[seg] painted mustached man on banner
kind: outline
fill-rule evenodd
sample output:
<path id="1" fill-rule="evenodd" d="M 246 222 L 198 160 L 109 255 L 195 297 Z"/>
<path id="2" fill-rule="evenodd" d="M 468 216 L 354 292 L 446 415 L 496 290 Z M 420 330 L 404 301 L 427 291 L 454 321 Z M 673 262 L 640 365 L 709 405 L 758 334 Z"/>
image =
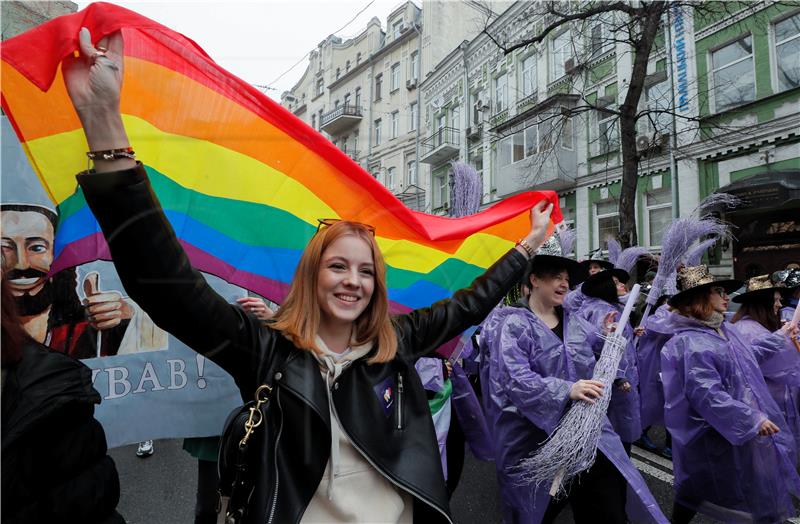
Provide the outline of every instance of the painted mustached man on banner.
<path id="1" fill-rule="evenodd" d="M 57 351 L 79 358 L 85 358 L 166 349 L 168 336 L 142 311 L 132 302 L 123 298 L 119 291 L 102 290 L 99 273 L 93 271 L 87 274 L 79 285 L 84 297 L 81 301 L 78 290 L 78 274 L 76 269 L 66 269 L 48 279 L 48 273 L 53 262 L 56 214 L 48 208 L 30 204 L 1 204 L 0 209 L 0 226 L 2 230 L 2 266 L 9 281 L 26 331 L 36 340 Z"/>

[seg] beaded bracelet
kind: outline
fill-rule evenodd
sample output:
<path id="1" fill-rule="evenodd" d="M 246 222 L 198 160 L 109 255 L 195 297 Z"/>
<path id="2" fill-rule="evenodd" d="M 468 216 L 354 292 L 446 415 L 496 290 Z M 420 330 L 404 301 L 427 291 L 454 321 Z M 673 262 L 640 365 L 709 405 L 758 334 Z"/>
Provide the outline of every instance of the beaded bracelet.
<path id="1" fill-rule="evenodd" d="M 112 160 L 124 158 L 135 159 L 135 153 L 132 147 L 128 147 L 126 148 L 114 149 L 98 151 L 90 151 L 86 153 L 87 157 L 91 160 L 95 160 L 99 159 L 104 160 Z"/>
<path id="2" fill-rule="evenodd" d="M 523 248 L 527 253 L 529 258 L 533 258 L 535 251 L 525 239 L 526 238 L 521 238 L 521 239 L 517 241 L 516 246 L 519 246 Z"/>

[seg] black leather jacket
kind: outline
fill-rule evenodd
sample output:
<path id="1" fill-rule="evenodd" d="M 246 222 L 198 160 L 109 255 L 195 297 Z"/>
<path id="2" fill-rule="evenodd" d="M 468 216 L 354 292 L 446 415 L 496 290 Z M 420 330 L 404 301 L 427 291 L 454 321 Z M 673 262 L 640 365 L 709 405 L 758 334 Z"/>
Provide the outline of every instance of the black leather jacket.
<path id="1" fill-rule="evenodd" d="M 341 426 L 355 448 L 391 483 L 414 496 L 414 522 L 452 522 L 437 444 L 425 392 L 413 367 L 417 358 L 431 352 L 472 325 L 479 324 L 521 276 L 527 261 L 518 251 L 512 250 L 467 288 L 459 291 L 450 299 L 394 318 L 398 339 L 398 356 L 389 363 L 368 365 L 364 357 L 346 369 L 333 385 L 333 404 Z M 158 325 L 218 364 L 233 376 L 244 398 L 250 399 L 274 358 L 284 358 L 295 349 L 288 340 L 236 306 L 232 306 L 211 289 L 189 261 L 155 198 L 143 167 L 115 173 L 78 175 L 78 180 L 110 246 L 112 257 L 127 292 Z M 267 452 L 260 461 L 255 492 L 249 512 L 251 522 L 298 523 L 321 481 L 330 453 L 330 419 L 324 382 L 314 357 L 306 351 L 294 351 L 295 355 L 274 376 L 276 387 L 267 427 Z M 385 385 L 392 385 L 398 396 L 388 412 L 378 396 Z"/>
<path id="2" fill-rule="evenodd" d="M 120 494 L 119 478 L 114 462 L 107 454 L 106 437 L 102 426 L 94 417 L 94 407 L 102 398 L 92 386 L 92 371 L 82 363 L 31 340 L 23 344 L 21 360 L 7 369 L 3 380 L 2 405 L 2 524 L 74 523 L 99 524 L 124 524 L 124 520 L 115 510 Z"/>

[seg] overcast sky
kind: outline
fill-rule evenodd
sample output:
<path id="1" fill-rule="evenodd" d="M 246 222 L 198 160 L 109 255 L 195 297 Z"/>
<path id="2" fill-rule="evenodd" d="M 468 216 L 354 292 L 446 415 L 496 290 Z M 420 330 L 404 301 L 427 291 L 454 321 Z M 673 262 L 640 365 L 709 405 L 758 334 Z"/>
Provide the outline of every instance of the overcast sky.
<path id="1" fill-rule="evenodd" d="M 364 29 L 371 17 L 377 16 L 385 27 L 387 14 L 402 4 L 402 0 L 294 0 L 208 1 L 172 0 L 168 1 L 133 0 L 112 2 L 135 11 L 191 38 L 224 68 L 251 84 L 270 85 L 276 89 L 266 92 L 278 101 L 282 92 L 290 89 L 303 73 L 307 64 L 307 58 L 276 82 L 275 81 L 328 35 L 334 33 L 344 37 L 354 36 Z M 80 10 L 91 2 L 78 2 Z M 338 30 L 347 24 L 346 29 Z"/>

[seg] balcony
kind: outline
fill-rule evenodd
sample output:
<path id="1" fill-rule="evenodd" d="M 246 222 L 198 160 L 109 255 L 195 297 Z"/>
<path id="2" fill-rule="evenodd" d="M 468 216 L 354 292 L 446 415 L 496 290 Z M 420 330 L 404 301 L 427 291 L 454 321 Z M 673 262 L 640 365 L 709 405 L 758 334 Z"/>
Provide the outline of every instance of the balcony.
<path id="1" fill-rule="evenodd" d="M 449 127 L 440 128 L 428 138 L 422 142 L 422 152 L 420 160 L 421 162 L 433 165 L 437 165 L 453 157 L 458 155 L 460 147 L 460 133 L 458 129 Z"/>
<path id="2" fill-rule="evenodd" d="M 347 104 L 338 107 L 327 113 L 323 114 L 321 121 L 321 129 L 327 133 L 334 135 L 351 128 L 359 123 L 362 119 L 362 107 Z"/>

